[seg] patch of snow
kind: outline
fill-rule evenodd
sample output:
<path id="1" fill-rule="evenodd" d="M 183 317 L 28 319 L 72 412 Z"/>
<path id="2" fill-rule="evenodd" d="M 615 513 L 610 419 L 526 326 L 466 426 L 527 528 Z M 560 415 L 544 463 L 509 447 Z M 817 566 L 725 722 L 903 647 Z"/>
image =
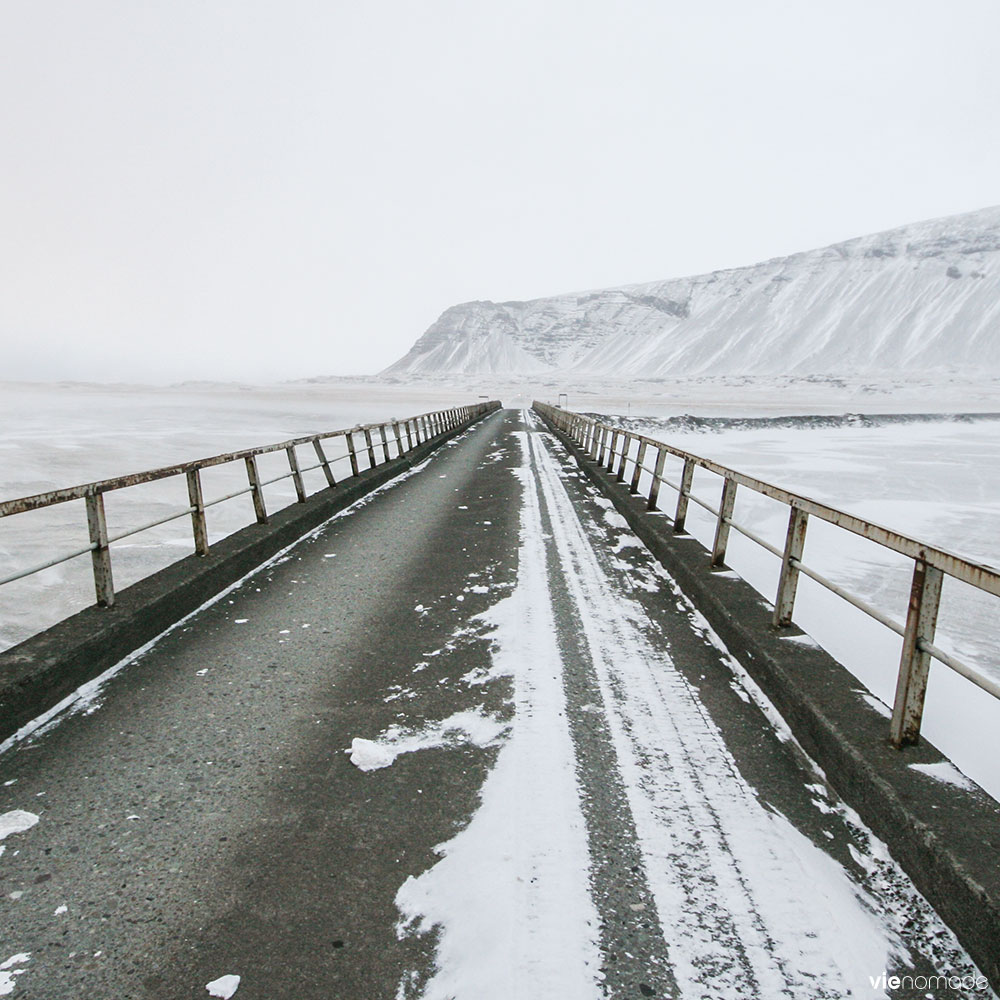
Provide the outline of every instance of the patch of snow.
<path id="1" fill-rule="evenodd" d="M 23 965 L 30 960 L 30 953 L 19 953 L 12 956 L 0 964 L 0 996 L 10 995 L 17 984 L 15 978 L 23 974 L 28 970 L 22 968 L 14 968 L 14 966 Z"/>
<path id="2" fill-rule="evenodd" d="M 228 974 L 223 976 L 218 979 L 206 984 L 206 989 L 211 996 L 220 1000 L 229 1000 L 236 992 L 239 986 L 241 979 L 239 975 Z"/>
<path id="3" fill-rule="evenodd" d="M 917 771 L 939 781 L 967 790 L 975 789 L 975 784 L 971 781 L 949 761 L 943 761 L 935 764 L 909 764 L 910 769 Z"/>
<path id="4" fill-rule="evenodd" d="M 612 552 L 619 553 L 627 548 L 643 548 L 642 542 L 632 534 L 627 534 L 619 537 L 612 549 Z"/>
<path id="5" fill-rule="evenodd" d="M 418 729 L 410 729 L 396 725 L 389 728 L 376 740 L 354 738 L 349 752 L 351 762 L 364 771 L 375 770 L 390 766 L 400 755 L 421 750 L 468 744 L 481 747 L 491 744 L 507 729 L 506 724 L 492 717 L 471 711 L 461 711 L 439 722 L 430 724 Z"/>
<path id="6" fill-rule="evenodd" d="M 864 701 L 873 709 L 886 719 L 891 719 L 892 713 L 890 708 L 872 694 L 865 692 L 858 692 Z"/>
<path id="7" fill-rule="evenodd" d="M 820 649 L 820 645 L 810 636 L 805 633 L 798 635 L 779 634 L 779 637 L 782 641 L 794 643 L 811 648 Z"/>
<path id="8" fill-rule="evenodd" d="M 39 822 L 39 818 L 36 814 L 23 810 L 18 809 L 0 815 L 0 841 L 11 835 L 26 831 L 34 826 Z"/>

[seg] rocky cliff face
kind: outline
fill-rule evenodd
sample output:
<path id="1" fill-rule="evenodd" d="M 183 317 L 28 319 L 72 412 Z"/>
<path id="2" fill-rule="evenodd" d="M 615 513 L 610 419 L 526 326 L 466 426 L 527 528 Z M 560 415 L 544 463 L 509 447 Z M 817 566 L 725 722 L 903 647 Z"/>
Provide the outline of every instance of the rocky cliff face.
<path id="1" fill-rule="evenodd" d="M 1000 372 L 1000 206 L 975 212 L 921 223 L 746 267 L 691 277 L 521 302 L 471 302 L 449 308 L 385 375 L 472 373 L 513 374 L 567 371 L 581 374 L 649 377 L 706 374 L 860 373 L 870 371 L 969 368 Z"/>

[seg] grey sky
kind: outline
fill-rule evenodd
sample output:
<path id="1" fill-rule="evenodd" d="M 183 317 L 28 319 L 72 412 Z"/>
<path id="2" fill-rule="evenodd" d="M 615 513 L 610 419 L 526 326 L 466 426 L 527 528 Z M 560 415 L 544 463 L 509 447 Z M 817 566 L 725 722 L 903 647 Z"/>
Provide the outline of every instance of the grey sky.
<path id="1" fill-rule="evenodd" d="M 167 380 L 195 377 L 265 379 L 372 372 L 395 360 L 446 306 L 474 298 L 511 299 L 670 277 L 753 262 L 896 225 L 1000 202 L 999 60 L 1000 6 L 995 0 L 783 2 L 440 2 L 34 0 L 7 6 L 0 41 L 0 377 Z"/>

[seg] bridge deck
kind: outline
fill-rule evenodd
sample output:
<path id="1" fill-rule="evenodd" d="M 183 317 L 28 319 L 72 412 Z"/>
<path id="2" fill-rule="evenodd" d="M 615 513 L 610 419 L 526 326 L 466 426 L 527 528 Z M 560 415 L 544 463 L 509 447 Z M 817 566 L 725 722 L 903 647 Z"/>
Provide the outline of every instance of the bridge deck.
<path id="1" fill-rule="evenodd" d="M 526 997 L 830 997 L 883 995 L 869 980 L 882 975 L 968 975 L 974 970 L 952 937 L 850 810 L 839 802 L 664 573 L 531 416 L 504 410 L 450 443 L 426 465 L 344 514 L 167 635 L 67 717 L 0 756 L 0 816 L 23 809 L 39 822 L 6 837 L 0 864 L 0 992 L 23 998 L 207 996 L 205 984 L 239 974 L 238 1000 L 259 998 Z M 988 996 L 988 992 L 901 987 L 892 996 Z"/>

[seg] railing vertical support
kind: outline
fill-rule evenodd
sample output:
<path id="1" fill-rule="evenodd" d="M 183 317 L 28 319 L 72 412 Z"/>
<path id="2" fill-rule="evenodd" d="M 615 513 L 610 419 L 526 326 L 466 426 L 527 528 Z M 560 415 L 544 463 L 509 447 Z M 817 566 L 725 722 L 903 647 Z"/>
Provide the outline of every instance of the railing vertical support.
<path id="1" fill-rule="evenodd" d="M 808 523 L 808 514 L 800 509 L 793 506 L 790 513 L 773 616 L 773 624 L 779 628 L 791 624 L 799 575 L 798 563 L 802 559 Z"/>
<path id="2" fill-rule="evenodd" d="M 630 485 L 630 492 L 637 495 L 639 491 L 639 484 L 648 445 L 648 441 L 640 440 L 635 461 L 635 465 Z"/>
<path id="3" fill-rule="evenodd" d="M 621 433 L 616 429 L 611 431 L 610 445 L 608 451 L 606 471 L 610 473 L 613 472 L 614 462 L 616 454 L 615 450 Z"/>
<path id="4" fill-rule="evenodd" d="M 245 458 L 248 480 L 251 491 L 257 524 L 268 524 L 268 517 L 255 455 L 250 455 Z"/>
<path id="5" fill-rule="evenodd" d="M 307 498 L 306 492 L 294 446 L 290 446 L 285 449 L 297 497 L 297 502 L 301 503 L 305 503 Z"/>
<path id="6" fill-rule="evenodd" d="M 402 441 L 400 426 L 398 420 L 393 420 L 392 423 L 393 431 L 397 449 L 397 458 L 401 456 L 404 452 Z"/>
<path id="7" fill-rule="evenodd" d="M 390 459 L 390 455 L 388 442 L 385 425 L 384 424 L 379 427 L 382 449 L 384 458 L 384 462 L 388 462 Z"/>
<path id="8" fill-rule="evenodd" d="M 675 533 L 681 533 L 685 531 L 685 525 L 690 496 L 693 485 L 693 479 L 695 468 L 694 461 L 685 458 L 683 467 L 677 504 L 675 512 L 673 529 Z"/>
<path id="9" fill-rule="evenodd" d="M 376 464 L 375 458 L 374 445 L 370 427 L 366 426 L 363 429 L 367 454 L 370 468 L 374 468 Z"/>
<path id="10" fill-rule="evenodd" d="M 625 476 L 625 470 L 626 462 L 633 438 L 627 431 L 622 438 L 622 451 L 616 476 L 617 482 L 624 482 Z"/>
<path id="11" fill-rule="evenodd" d="M 922 649 L 920 641 L 933 642 L 943 579 L 942 571 L 917 559 L 915 564 L 890 730 L 891 740 L 896 748 L 918 742 L 929 668 L 929 654 Z"/>
<path id="12" fill-rule="evenodd" d="M 655 511 L 657 508 L 658 497 L 666 459 L 667 453 L 664 448 L 657 449 L 657 457 L 651 483 L 647 507 L 648 511 Z"/>
<path id="13" fill-rule="evenodd" d="M 724 565 L 726 552 L 730 530 L 730 522 L 733 514 L 738 484 L 734 479 L 726 477 L 724 481 L 714 542 L 711 565 L 716 568 Z"/>
<path id="14" fill-rule="evenodd" d="M 193 468 L 186 473 L 187 484 L 193 530 L 195 551 L 198 556 L 206 556 L 209 551 L 209 544 L 202 488 L 199 468 Z"/>
<path id="15" fill-rule="evenodd" d="M 312 443 L 317 457 L 329 487 L 336 486 L 336 481 L 321 442 L 319 438 L 314 438 Z"/>
<path id="16" fill-rule="evenodd" d="M 408 419 L 405 422 L 405 429 L 407 440 L 407 451 L 413 450 L 414 446 L 414 431 L 412 425 L 412 420 Z"/>
<path id="17" fill-rule="evenodd" d="M 115 598 L 103 493 L 94 493 L 85 498 L 90 541 L 95 547 L 91 552 L 96 596 L 96 603 L 102 607 L 113 607 Z"/>
<path id="18" fill-rule="evenodd" d="M 596 458 L 598 466 L 603 466 L 605 461 L 606 440 L 607 436 L 607 429 L 604 425 L 600 425 L 598 429 L 599 433 L 598 444 L 598 449 Z"/>
<path id="19" fill-rule="evenodd" d="M 353 437 L 353 431 L 349 431 L 345 434 L 348 449 L 351 468 L 353 477 L 359 476 L 359 466 L 357 456 L 355 443 Z"/>

